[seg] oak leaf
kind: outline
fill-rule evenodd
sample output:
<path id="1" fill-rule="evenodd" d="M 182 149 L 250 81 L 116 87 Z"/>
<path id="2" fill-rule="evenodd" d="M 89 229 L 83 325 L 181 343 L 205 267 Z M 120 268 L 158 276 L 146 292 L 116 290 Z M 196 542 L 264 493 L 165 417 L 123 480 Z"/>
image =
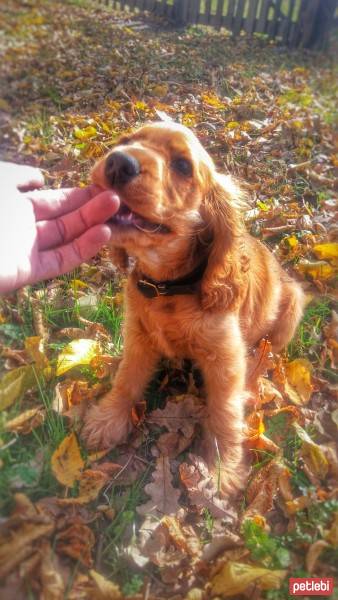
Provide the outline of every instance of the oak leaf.
<path id="1" fill-rule="evenodd" d="M 180 491 L 174 488 L 172 482 L 172 474 L 170 468 L 169 458 L 165 456 L 160 456 L 157 460 L 156 467 L 152 475 L 153 481 L 145 486 L 145 492 L 150 496 L 150 500 L 137 508 L 137 512 L 141 515 L 146 515 L 153 514 L 159 516 L 175 514 L 179 508 L 178 499 L 180 495 Z"/>
<path id="2" fill-rule="evenodd" d="M 236 518 L 234 511 L 226 500 L 220 497 L 214 480 L 208 469 L 206 462 L 200 457 L 190 454 L 189 458 L 192 464 L 182 463 L 179 468 L 180 476 L 182 482 L 186 488 L 191 502 L 196 507 L 201 510 L 207 508 L 213 517 L 217 518 L 221 518 L 229 522 L 234 522 Z"/>

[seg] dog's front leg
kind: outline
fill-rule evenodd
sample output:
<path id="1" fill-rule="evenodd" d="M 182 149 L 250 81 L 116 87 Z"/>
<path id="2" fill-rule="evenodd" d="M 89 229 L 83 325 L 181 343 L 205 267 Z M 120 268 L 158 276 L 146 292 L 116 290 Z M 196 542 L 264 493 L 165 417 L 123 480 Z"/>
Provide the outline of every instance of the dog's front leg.
<path id="1" fill-rule="evenodd" d="M 214 334 L 213 341 L 208 343 L 210 350 L 202 355 L 198 360 L 203 376 L 207 395 L 208 417 L 205 428 L 206 456 L 209 468 L 213 475 L 217 484 L 222 491 L 230 494 L 234 494 L 243 487 L 247 471 L 244 460 L 243 441 L 243 421 L 244 417 L 246 356 L 245 349 L 238 326 L 235 320 L 230 320 L 226 333 L 221 340 L 218 332 Z"/>
<path id="2" fill-rule="evenodd" d="M 132 427 L 131 415 L 133 406 L 141 399 L 146 386 L 151 378 L 159 359 L 159 354 L 154 350 L 145 334 L 139 330 L 135 324 L 131 325 L 127 323 L 125 334 L 125 345 L 123 358 L 116 374 L 112 390 L 106 394 L 98 405 L 91 408 L 87 414 L 82 432 L 82 436 L 89 448 L 103 448 L 115 446 L 125 441 Z"/>

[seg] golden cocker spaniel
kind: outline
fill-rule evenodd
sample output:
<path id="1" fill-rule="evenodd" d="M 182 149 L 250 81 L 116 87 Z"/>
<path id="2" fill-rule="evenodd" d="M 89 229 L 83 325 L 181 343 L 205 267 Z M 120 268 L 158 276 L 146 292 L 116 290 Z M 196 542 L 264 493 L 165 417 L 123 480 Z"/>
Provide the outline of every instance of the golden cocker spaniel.
<path id="1" fill-rule="evenodd" d="M 247 352 L 264 336 L 268 336 L 274 350 L 281 350 L 293 336 L 302 313 L 303 295 L 300 286 L 287 275 L 267 248 L 247 233 L 241 218 L 241 193 L 231 177 L 219 174 L 211 158 L 190 130 L 176 123 L 160 122 L 144 126 L 133 134 L 121 138 L 112 151 L 93 168 L 92 180 L 103 188 L 113 188 L 119 195 L 121 203 L 119 211 L 110 221 L 113 232 L 113 245 L 120 263 L 129 255 L 136 259 L 135 266 L 128 279 L 126 297 L 124 354 L 114 381 L 113 388 L 98 405 L 90 409 L 83 430 L 83 435 L 89 447 L 111 447 L 124 441 L 132 426 L 131 415 L 133 405 L 140 399 L 161 357 L 193 358 L 201 370 L 207 394 L 208 417 L 204 425 L 208 465 L 221 481 L 223 490 L 231 494 L 240 488 L 246 471 L 243 456 L 243 414 L 245 398 Z"/>

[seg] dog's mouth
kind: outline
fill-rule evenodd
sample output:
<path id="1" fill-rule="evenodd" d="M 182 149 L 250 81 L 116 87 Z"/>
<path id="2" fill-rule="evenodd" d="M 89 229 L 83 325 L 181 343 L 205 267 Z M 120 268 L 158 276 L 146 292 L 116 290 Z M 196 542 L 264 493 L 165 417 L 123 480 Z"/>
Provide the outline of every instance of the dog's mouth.
<path id="1" fill-rule="evenodd" d="M 148 233 L 168 233 L 171 231 L 167 226 L 160 223 L 156 223 L 146 219 L 137 213 L 131 210 L 125 203 L 126 202 L 121 201 L 119 210 L 114 216 L 107 221 L 109 225 L 121 227 L 126 228 L 135 228 L 141 231 Z"/>

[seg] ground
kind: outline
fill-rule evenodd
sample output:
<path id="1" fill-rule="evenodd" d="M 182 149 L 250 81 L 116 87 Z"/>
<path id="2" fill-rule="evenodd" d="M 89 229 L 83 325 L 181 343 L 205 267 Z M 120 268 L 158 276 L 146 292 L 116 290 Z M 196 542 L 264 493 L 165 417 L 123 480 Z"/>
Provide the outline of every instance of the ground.
<path id="1" fill-rule="evenodd" d="M 226 33 L 200 28 L 175 31 L 167 23 L 116 12 L 103 3 L 9 0 L 0 9 L 3 88 L 0 99 L 1 150 L 3 158 L 42 167 L 48 186 L 86 185 L 93 162 L 113 145 L 120 133 L 165 113 L 192 128 L 220 167 L 240 178 L 248 193 L 250 208 L 245 215 L 249 231 L 267 243 L 288 271 L 303 282 L 308 304 L 296 337 L 282 356 L 271 356 L 268 340 L 263 340 L 252 361 L 250 375 L 251 399 L 247 408 L 246 444 L 252 467 L 246 490 L 236 502 L 220 497 L 198 452 L 199 425 L 204 413 L 200 377 L 188 363 L 163 366 L 134 415 L 135 429 L 127 444 L 105 454 L 88 454 L 78 434 L 86 407 L 107 389 L 122 349 L 123 295 L 120 276 L 116 273 L 107 249 L 73 274 L 20 291 L 0 301 L 0 496 L 3 519 L 0 530 L 1 599 L 140 599 L 203 600 L 222 597 L 286 600 L 290 576 L 333 576 L 338 562 L 337 435 L 338 414 L 334 362 L 337 350 L 333 284 L 337 265 L 334 170 L 338 163 L 333 140 L 335 90 L 332 55 L 286 50 L 263 38 L 232 40 Z"/>

